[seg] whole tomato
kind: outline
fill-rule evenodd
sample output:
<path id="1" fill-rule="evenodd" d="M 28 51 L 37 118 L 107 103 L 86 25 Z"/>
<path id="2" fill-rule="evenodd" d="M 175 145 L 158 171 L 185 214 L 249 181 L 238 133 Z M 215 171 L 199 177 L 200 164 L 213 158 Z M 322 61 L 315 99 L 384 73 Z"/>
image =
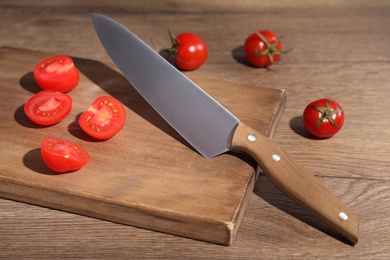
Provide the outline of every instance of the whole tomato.
<path id="1" fill-rule="evenodd" d="M 304 125 L 309 132 L 313 135 L 320 138 L 325 138 L 330 137 L 334 135 L 342 129 L 344 122 L 344 113 L 340 105 L 335 101 L 327 98 L 314 101 L 307 105 L 303 113 L 303 121 Z"/>
<path id="2" fill-rule="evenodd" d="M 253 66 L 258 67 L 267 67 L 273 64 L 279 60 L 281 54 L 284 54 L 292 50 L 282 51 L 282 44 L 279 38 L 271 31 L 267 30 L 263 30 L 254 33 L 249 36 L 246 40 L 244 46 L 245 55 L 247 59 Z"/>
<path id="3" fill-rule="evenodd" d="M 173 54 L 173 60 L 176 66 L 177 67 L 182 70 L 194 70 L 198 68 L 205 63 L 208 55 L 208 49 L 205 43 L 201 37 L 196 34 L 190 32 L 186 32 L 182 33 L 176 37 L 169 32 L 172 43 L 172 47 L 168 51 Z"/>

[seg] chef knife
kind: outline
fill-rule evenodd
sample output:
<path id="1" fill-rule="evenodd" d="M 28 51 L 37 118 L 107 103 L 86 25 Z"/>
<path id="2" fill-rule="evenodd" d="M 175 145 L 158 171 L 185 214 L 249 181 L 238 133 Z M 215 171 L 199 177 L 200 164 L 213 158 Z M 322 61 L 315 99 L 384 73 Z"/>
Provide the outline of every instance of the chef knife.
<path id="1" fill-rule="evenodd" d="M 228 151 L 244 152 L 253 157 L 268 178 L 281 190 L 300 205 L 331 227 L 354 244 L 358 242 L 358 222 L 357 218 L 344 203 L 333 194 L 304 167 L 273 142 L 242 122 L 227 110 L 129 30 L 114 20 L 103 15 L 94 13 L 92 17 L 96 32 L 102 44 L 110 57 L 128 80 L 154 109 L 205 158 L 211 158 Z"/>

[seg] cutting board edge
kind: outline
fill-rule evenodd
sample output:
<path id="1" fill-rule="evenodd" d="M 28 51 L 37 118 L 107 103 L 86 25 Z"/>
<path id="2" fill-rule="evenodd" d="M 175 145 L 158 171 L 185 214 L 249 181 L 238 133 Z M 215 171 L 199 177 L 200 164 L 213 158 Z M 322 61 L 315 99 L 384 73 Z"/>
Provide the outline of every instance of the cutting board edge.
<path id="1" fill-rule="evenodd" d="M 2 198 L 39 206 L 61 211 L 112 222 L 164 233 L 227 246 L 231 245 L 238 230 L 241 221 L 244 214 L 244 210 L 248 202 L 254 186 L 254 179 L 253 177 L 247 188 L 245 196 L 237 210 L 238 214 L 235 214 L 232 220 L 225 221 L 183 214 L 177 212 L 158 210 L 154 208 L 128 203 L 118 203 L 107 198 L 103 200 L 100 196 L 90 196 L 74 194 L 69 194 L 69 191 L 51 190 L 44 187 L 35 186 L 3 179 L 0 179 L 0 197 Z M 149 218 L 148 222 L 145 218 Z"/>
<path id="2" fill-rule="evenodd" d="M 261 171 L 262 170 L 258 167 L 257 166 L 252 177 L 246 188 L 245 195 L 244 195 L 240 204 L 238 208 L 237 206 L 235 217 L 234 215 L 231 225 L 232 234 L 230 238 L 231 238 L 227 245 L 232 245 L 235 238 L 239 229 L 241 223 L 243 219 L 247 205 L 248 204 L 255 186 L 256 182 Z"/>
<path id="3" fill-rule="evenodd" d="M 285 89 L 278 89 L 280 92 L 280 101 L 278 105 L 274 111 L 274 113 L 272 117 L 272 123 L 270 124 L 270 128 L 268 133 L 267 136 L 270 139 L 274 138 L 273 137 L 279 122 L 282 116 L 286 105 L 288 93 L 287 92 Z"/>

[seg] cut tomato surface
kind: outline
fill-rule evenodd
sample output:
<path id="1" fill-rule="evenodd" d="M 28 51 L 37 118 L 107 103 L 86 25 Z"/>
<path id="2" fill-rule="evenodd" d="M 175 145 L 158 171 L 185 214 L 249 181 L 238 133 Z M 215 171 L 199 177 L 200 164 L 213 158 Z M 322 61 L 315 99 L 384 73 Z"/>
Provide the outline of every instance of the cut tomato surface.
<path id="1" fill-rule="evenodd" d="M 35 123 L 41 125 L 51 125 L 59 122 L 62 120 L 70 113 L 72 105 L 72 98 L 68 95 L 61 92 L 54 91 L 50 90 L 44 90 L 34 95 L 26 102 L 24 106 L 24 110 L 27 116 Z"/>
<path id="2" fill-rule="evenodd" d="M 85 149 L 78 145 L 74 143 L 61 138 L 49 137 L 43 139 L 41 146 L 41 152 L 42 158 L 46 165 L 51 169 L 57 172 L 66 172 L 78 170 L 87 164 L 90 158 L 89 154 Z"/>
<path id="3" fill-rule="evenodd" d="M 79 82 L 79 74 L 77 69 L 74 64 L 72 59 L 68 56 L 62 55 L 56 55 L 47 58 L 39 62 L 34 68 L 33 72 L 35 79 L 37 83 L 42 89 L 47 90 L 47 89 L 54 90 L 62 92 L 67 92 L 71 90 L 77 86 Z"/>
<path id="4" fill-rule="evenodd" d="M 79 124 L 82 129 L 89 135 L 97 139 L 102 140 L 108 139 L 112 137 L 118 133 L 123 127 L 125 123 L 126 117 L 126 112 L 124 107 L 122 103 L 116 99 L 112 97 L 108 96 L 103 96 L 96 99 L 88 110 L 82 113 L 79 119 Z"/>

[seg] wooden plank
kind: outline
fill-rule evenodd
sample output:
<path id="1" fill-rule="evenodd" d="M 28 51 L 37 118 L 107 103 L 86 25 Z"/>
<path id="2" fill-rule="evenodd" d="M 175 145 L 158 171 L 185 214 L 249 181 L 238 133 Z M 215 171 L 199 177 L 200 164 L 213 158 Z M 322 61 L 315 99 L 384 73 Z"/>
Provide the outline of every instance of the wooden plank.
<path id="1" fill-rule="evenodd" d="M 1 110 L 2 126 L 1 137 L 0 196 L 11 199 L 140 227 L 230 246 L 236 234 L 254 186 L 256 174 L 253 162 L 246 157 L 227 153 L 210 160 L 205 159 L 193 150 L 139 95 L 113 65 L 76 57 L 74 61 L 81 73 L 80 85 L 70 93 L 74 104 L 70 115 L 60 123 L 49 127 L 39 127 L 30 122 L 23 112 L 23 105 L 30 96 L 40 90 L 33 78 L 32 69 L 35 64 L 50 54 L 35 51 L 4 47 L 0 50 L 0 74 L 2 85 L 1 97 L 5 108 Z M 271 137 L 284 107 L 286 96 L 285 91 L 194 77 L 195 82 L 243 121 L 265 135 Z M 77 116 L 86 109 L 95 98 L 108 94 L 114 96 L 126 106 L 127 121 L 122 133 L 104 142 L 96 142 L 85 134 L 77 124 Z M 55 174 L 44 165 L 40 156 L 40 142 L 46 136 L 61 137 L 80 144 L 90 152 L 91 160 L 87 166 L 76 172 L 65 174 Z"/>

